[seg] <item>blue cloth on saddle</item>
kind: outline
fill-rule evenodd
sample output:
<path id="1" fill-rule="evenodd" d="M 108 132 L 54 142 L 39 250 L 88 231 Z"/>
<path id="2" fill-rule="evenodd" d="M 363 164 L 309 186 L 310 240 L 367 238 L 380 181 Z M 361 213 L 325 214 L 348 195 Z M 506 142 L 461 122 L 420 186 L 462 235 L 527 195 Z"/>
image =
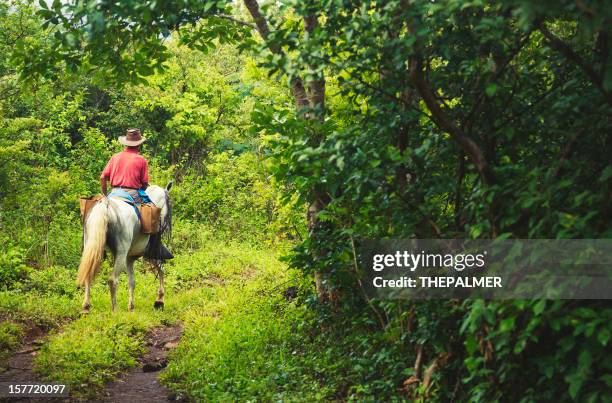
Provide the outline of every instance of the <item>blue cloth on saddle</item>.
<path id="1" fill-rule="evenodd" d="M 139 195 L 142 199 L 143 200 L 143 204 L 152 203 L 154 203 L 153 202 L 148 195 L 144 189 L 138 189 L 137 191 Z"/>
<path id="2" fill-rule="evenodd" d="M 132 205 L 139 220 L 140 221 L 141 221 L 141 217 L 140 212 L 133 197 L 127 192 L 124 190 L 120 189 L 116 189 L 110 192 L 107 197 L 118 197 L 124 199 L 127 203 Z M 140 195 L 140 191 L 139 189 L 139 193 Z M 143 200 L 144 202 L 144 197 Z"/>

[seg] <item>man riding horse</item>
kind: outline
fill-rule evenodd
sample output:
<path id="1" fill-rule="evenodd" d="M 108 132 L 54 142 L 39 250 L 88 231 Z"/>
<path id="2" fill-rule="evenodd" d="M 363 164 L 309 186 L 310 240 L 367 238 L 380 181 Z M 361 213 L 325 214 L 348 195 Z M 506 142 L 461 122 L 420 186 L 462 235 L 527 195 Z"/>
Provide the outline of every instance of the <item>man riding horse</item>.
<path id="1" fill-rule="evenodd" d="M 77 283 L 85 288 L 83 307 L 83 311 L 88 312 L 90 308 L 91 284 L 99 271 L 104 258 L 105 250 L 110 250 L 114 257 L 112 268 L 108 283 L 110 289 L 112 310 L 116 309 L 116 293 L 120 273 L 124 272 L 128 275 L 129 310 L 134 310 L 134 264 L 137 259 L 143 256 L 150 261 L 160 284 L 154 306 L 161 309 L 164 305 L 164 278 L 163 265 L 165 261 L 173 257 L 169 251 L 161 242 L 161 236 L 165 233 L 170 236 L 172 224 L 169 193 L 172 181 L 164 188 L 154 185 L 149 186 L 147 159 L 139 154 L 139 147 L 145 140 L 138 129 L 129 129 L 125 136 L 120 136 L 119 141 L 126 146 L 125 150 L 114 155 L 107 164 L 101 175 L 100 185 L 104 196 L 97 200 L 88 212 L 84 213 L 83 223 L 84 233 L 83 250 L 77 276 Z M 152 202 L 160 209 L 159 224 L 159 231 L 153 235 L 142 231 L 142 216 L 136 204 Z M 107 195 L 107 183 L 109 179 L 113 190 Z"/>
<path id="2" fill-rule="evenodd" d="M 149 185 L 148 163 L 146 159 L 139 153 L 140 147 L 147 139 L 142 137 L 140 129 L 136 128 L 131 128 L 126 130 L 126 136 L 119 136 L 119 142 L 127 147 L 124 150 L 112 156 L 100 176 L 100 184 L 102 194 L 107 195 L 107 183 L 109 179 L 112 187 L 111 193 L 125 192 L 129 194 L 137 205 L 146 202 L 151 202 L 145 191 Z M 161 242 L 160 236 L 152 236 L 150 240 L 145 254 L 145 258 L 161 260 L 168 260 L 174 258 L 171 253 Z"/>

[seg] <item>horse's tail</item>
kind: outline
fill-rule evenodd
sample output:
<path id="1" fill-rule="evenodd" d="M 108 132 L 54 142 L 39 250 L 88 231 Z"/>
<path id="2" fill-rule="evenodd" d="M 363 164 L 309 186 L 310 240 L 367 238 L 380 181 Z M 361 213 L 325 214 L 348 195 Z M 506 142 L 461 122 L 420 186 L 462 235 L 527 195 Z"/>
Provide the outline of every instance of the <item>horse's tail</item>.
<path id="1" fill-rule="evenodd" d="M 84 224 L 85 238 L 85 242 L 77 276 L 77 284 L 81 286 L 91 283 L 97 274 L 103 260 L 105 246 L 106 244 L 106 235 L 108 224 L 108 199 L 105 197 L 98 202 L 90 211 Z"/>

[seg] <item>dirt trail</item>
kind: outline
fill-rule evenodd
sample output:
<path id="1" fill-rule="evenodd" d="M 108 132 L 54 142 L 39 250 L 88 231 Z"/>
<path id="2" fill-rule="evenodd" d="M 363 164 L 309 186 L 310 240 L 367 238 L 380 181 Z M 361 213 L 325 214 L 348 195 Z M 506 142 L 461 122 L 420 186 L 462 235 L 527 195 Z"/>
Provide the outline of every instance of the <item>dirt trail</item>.
<path id="1" fill-rule="evenodd" d="M 177 396 L 172 393 L 158 382 L 159 372 L 166 367 L 168 352 L 177 346 L 182 333 L 182 327 L 179 323 L 172 326 L 164 326 L 153 328 L 148 334 L 146 340 L 146 352 L 140 361 L 140 366 L 107 385 L 105 402 L 163 402 L 177 400 Z"/>
<path id="2" fill-rule="evenodd" d="M 0 382 L 9 382 L 15 384 L 19 384 L 35 382 L 43 382 L 33 371 L 33 361 L 40 348 L 44 343 L 44 339 L 47 335 L 46 332 L 35 326 L 28 330 L 21 346 L 17 349 L 8 362 L 8 369 L 4 372 L 0 373 Z M 63 398 L 29 398 L 25 397 L 15 398 L 4 398 L 0 397 L 0 401 L 25 401 L 48 402 L 61 402 L 68 399 Z"/>
<path id="3" fill-rule="evenodd" d="M 0 382 L 31 382 L 36 380 L 32 370 L 33 366 L 33 359 L 39 349 L 42 345 L 45 334 L 41 329 L 35 327 L 30 329 L 24 339 L 22 344 L 11 357 L 8 362 L 8 367 L 7 371 L 0 373 Z"/>
<path id="4" fill-rule="evenodd" d="M 122 375 L 116 380 L 108 384 L 103 396 L 95 400 L 100 401 L 123 403 L 144 402 L 164 402 L 180 400 L 174 394 L 158 382 L 159 373 L 167 364 L 167 356 L 170 350 L 177 346 L 183 330 L 180 323 L 172 326 L 162 326 L 151 329 L 145 339 L 146 354 L 139 360 L 140 365 L 128 373 Z M 13 354 L 8 363 L 8 370 L 0 374 L 0 382 L 23 383 L 42 382 L 33 371 L 33 360 L 43 343 L 46 333 L 36 328 L 29 332 L 20 348 Z M 63 402 L 81 401 L 76 399 L 56 397 L 57 398 L 17 398 L 10 401 Z M 0 397 L 0 401 L 7 400 Z"/>

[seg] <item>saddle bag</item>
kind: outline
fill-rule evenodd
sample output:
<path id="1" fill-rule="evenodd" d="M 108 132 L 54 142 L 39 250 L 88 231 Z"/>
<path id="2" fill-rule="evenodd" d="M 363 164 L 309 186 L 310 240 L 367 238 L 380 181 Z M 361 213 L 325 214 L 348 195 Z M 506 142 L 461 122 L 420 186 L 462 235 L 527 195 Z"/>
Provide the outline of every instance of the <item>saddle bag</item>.
<path id="1" fill-rule="evenodd" d="M 156 207 L 154 204 L 143 204 L 140 206 L 141 224 L 141 233 L 146 234 L 157 234 L 160 229 L 160 224 L 161 208 Z"/>
<path id="2" fill-rule="evenodd" d="M 161 208 L 156 207 L 153 203 L 149 204 L 143 204 L 138 207 L 140 215 L 141 227 L 141 233 L 146 234 L 157 234 L 160 229 Z M 104 196 L 100 195 L 93 196 L 85 197 L 80 198 L 80 204 L 81 222 L 84 223 L 90 211 L 93 207 Z"/>
<path id="3" fill-rule="evenodd" d="M 84 197 L 80 198 L 80 206 L 81 222 L 84 223 L 87 216 L 89 212 L 98 201 L 104 197 L 101 195 L 96 195 L 94 196 Z"/>

